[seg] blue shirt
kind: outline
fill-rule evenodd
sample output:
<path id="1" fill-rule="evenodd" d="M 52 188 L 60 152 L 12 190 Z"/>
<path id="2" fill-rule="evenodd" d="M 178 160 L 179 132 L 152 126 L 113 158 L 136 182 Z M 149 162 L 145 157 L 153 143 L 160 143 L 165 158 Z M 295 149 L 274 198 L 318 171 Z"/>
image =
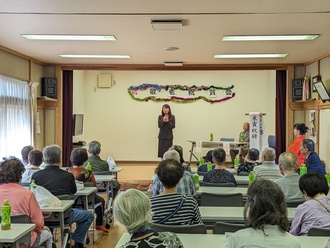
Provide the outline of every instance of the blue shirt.
<path id="1" fill-rule="evenodd" d="M 186 171 L 185 171 L 182 178 L 181 179 L 177 185 L 177 192 L 184 195 L 196 195 L 196 190 L 195 185 L 192 174 Z M 153 181 L 152 193 L 152 197 L 153 196 L 159 195 L 162 192 L 164 191 L 164 187 L 156 174 Z"/>

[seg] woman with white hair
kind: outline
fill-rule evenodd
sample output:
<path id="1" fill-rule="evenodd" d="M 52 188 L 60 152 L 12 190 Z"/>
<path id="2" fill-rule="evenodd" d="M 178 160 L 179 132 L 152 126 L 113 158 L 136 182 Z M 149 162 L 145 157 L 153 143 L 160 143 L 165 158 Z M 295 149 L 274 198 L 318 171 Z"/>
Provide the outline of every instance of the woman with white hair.
<path id="1" fill-rule="evenodd" d="M 161 232 L 157 233 L 150 227 L 152 223 L 151 220 L 152 214 L 151 209 L 151 205 L 148 197 L 142 192 L 138 190 L 134 189 L 130 189 L 120 193 L 116 198 L 114 205 L 114 217 L 116 221 L 122 224 L 131 235 L 131 240 L 119 248 L 146 248 L 150 247 L 155 248 L 179 248 L 184 246 L 179 239 L 174 233 L 166 232 Z"/>

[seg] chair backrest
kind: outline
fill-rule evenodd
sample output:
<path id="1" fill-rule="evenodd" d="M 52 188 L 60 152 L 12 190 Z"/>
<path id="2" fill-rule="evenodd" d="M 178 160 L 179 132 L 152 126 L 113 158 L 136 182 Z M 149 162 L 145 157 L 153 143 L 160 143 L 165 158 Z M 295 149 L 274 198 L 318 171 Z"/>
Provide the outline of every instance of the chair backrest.
<path id="1" fill-rule="evenodd" d="M 287 208 L 288 207 L 297 207 L 301 204 L 305 202 L 305 200 L 303 199 L 295 201 L 286 201 Z"/>
<path id="2" fill-rule="evenodd" d="M 12 215 L 11 218 L 11 222 L 14 223 L 30 223 L 30 217 L 28 215 L 24 214 L 20 214 L 18 215 Z"/>
<path id="3" fill-rule="evenodd" d="M 71 198 L 71 196 L 67 194 L 62 194 L 64 195 L 57 195 L 56 197 L 61 200 L 70 200 Z"/>
<path id="4" fill-rule="evenodd" d="M 200 186 L 215 187 L 235 187 L 235 184 L 231 182 L 232 183 L 214 183 L 204 182 L 200 182 Z"/>
<path id="5" fill-rule="evenodd" d="M 268 146 L 276 150 L 276 139 L 275 135 L 269 135 L 268 138 Z"/>
<path id="6" fill-rule="evenodd" d="M 213 229 L 213 234 L 225 234 L 225 232 L 232 232 L 232 233 L 245 228 L 247 227 L 243 224 L 237 224 L 222 222 L 216 222 Z"/>
<path id="7" fill-rule="evenodd" d="M 240 176 L 248 176 L 250 174 L 246 172 L 241 172 L 237 175 Z"/>
<path id="8" fill-rule="evenodd" d="M 324 236 L 329 237 L 330 235 L 330 228 L 321 228 L 313 227 L 311 228 L 310 228 L 308 232 L 308 236 Z"/>
<path id="9" fill-rule="evenodd" d="M 202 194 L 201 192 L 201 201 L 200 205 L 203 206 L 216 206 L 239 207 L 243 206 L 243 198 L 241 193 L 229 194 L 215 194 L 207 193 L 203 192 Z"/>
<path id="10" fill-rule="evenodd" d="M 206 225 L 204 224 L 186 225 L 166 225 L 153 223 L 152 226 L 153 229 L 158 232 L 163 232 L 165 231 L 177 233 L 181 233 L 200 234 L 206 234 Z"/>
<path id="11" fill-rule="evenodd" d="M 220 138 L 220 141 L 227 142 L 234 142 L 234 138 Z"/>
<path id="12" fill-rule="evenodd" d="M 12 215 L 11 218 L 11 223 L 31 223 L 30 221 L 30 217 L 28 215 L 24 214 L 20 214 L 18 215 Z M 22 237 L 19 241 L 19 243 L 28 243 L 28 247 L 31 247 L 31 235 L 32 234 L 28 233 Z"/>
<path id="13" fill-rule="evenodd" d="M 30 183 L 23 183 L 22 181 L 21 186 L 24 187 L 29 187 Z"/>
<path id="14" fill-rule="evenodd" d="M 208 172 L 198 171 L 197 171 L 197 172 L 199 176 L 203 176 Z"/>
<path id="15" fill-rule="evenodd" d="M 103 171 L 101 172 L 93 172 L 94 175 L 111 175 L 114 173 L 110 171 Z"/>

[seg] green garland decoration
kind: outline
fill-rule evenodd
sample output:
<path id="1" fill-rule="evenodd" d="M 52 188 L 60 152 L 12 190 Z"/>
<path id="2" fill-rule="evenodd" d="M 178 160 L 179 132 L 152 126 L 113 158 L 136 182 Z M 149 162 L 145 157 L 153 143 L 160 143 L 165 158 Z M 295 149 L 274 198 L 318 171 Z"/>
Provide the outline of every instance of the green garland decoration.
<path id="1" fill-rule="evenodd" d="M 133 99 L 142 102 L 148 102 L 149 100 L 157 102 L 162 101 L 168 102 L 171 101 L 177 103 L 189 103 L 194 102 L 200 99 L 210 103 L 216 103 L 228 100 L 234 97 L 236 93 L 234 93 L 230 96 L 221 99 L 213 100 L 210 99 L 203 96 L 196 97 L 192 98 L 185 98 L 181 97 L 173 96 L 169 98 L 157 98 L 153 96 L 149 96 L 144 98 L 137 98 L 134 96 L 138 90 L 142 90 L 143 91 L 148 89 L 149 88 L 153 88 L 157 90 L 157 91 L 161 91 L 163 89 L 168 90 L 169 88 L 171 89 L 187 91 L 193 90 L 194 91 L 199 91 L 203 90 L 206 91 L 210 89 L 225 90 L 230 90 L 234 88 L 234 86 L 233 85 L 229 87 L 219 87 L 211 85 L 212 86 L 200 86 L 198 87 L 194 85 L 190 87 L 185 85 L 181 86 L 182 85 L 167 85 L 163 86 L 155 84 L 141 84 L 143 85 L 136 86 L 132 86 L 128 88 L 128 93 L 132 98 Z"/>

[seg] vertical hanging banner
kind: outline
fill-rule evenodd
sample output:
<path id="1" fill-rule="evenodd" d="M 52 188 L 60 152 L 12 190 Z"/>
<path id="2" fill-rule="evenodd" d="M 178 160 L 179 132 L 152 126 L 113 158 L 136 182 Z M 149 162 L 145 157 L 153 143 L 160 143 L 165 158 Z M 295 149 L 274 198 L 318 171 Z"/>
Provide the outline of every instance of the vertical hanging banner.
<path id="1" fill-rule="evenodd" d="M 268 147 L 267 139 L 265 135 L 265 126 L 264 122 L 263 117 L 264 114 L 260 112 L 251 112 L 249 113 L 250 117 L 250 148 L 254 148 L 259 149 L 260 153 L 267 147 Z"/>

